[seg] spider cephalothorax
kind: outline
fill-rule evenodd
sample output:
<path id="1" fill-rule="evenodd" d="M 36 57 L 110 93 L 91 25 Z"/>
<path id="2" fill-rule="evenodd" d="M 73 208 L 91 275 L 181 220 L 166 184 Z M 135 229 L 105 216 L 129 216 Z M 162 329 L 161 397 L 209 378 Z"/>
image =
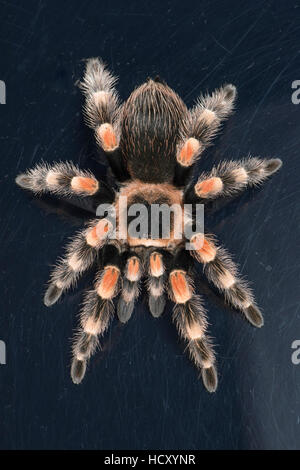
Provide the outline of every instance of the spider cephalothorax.
<path id="1" fill-rule="evenodd" d="M 85 373 L 87 362 L 97 347 L 98 337 L 105 332 L 114 313 L 113 298 L 118 295 L 117 314 L 120 321 L 125 322 L 131 317 L 140 289 L 141 280 L 145 279 L 149 297 L 149 310 L 157 318 L 164 310 L 166 300 L 165 291 L 175 304 L 173 318 L 182 337 L 186 340 L 190 355 L 201 372 L 204 384 L 209 391 L 216 391 L 217 378 L 213 348 L 207 333 L 207 324 L 205 312 L 193 281 L 193 267 L 195 260 L 203 265 L 205 275 L 233 307 L 238 308 L 253 325 L 259 327 L 263 325 L 263 319 L 246 282 L 239 277 L 237 268 L 227 251 L 218 245 L 214 237 L 199 230 L 188 236 L 185 229 L 189 224 L 195 226 L 195 210 L 184 215 L 184 205 L 193 205 L 232 195 L 262 182 L 281 167 L 280 159 L 247 158 L 240 161 L 222 162 L 208 173 L 201 173 L 196 184 L 191 184 L 191 174 L 195 162 L 208 145 L 223 121 L 232 112 L 236 91 L 234 86 L 226 85 L 209 95 L 200 97 L 193 109 L 189 110 L 178 95 L 159 79 L 149 79 L 132 93 L 125 104 L 121 105 L 114 87 L 115 79 L 99 59 L 89 59 L 81 86 L 86 99 L 84 111 L 88 125 L 94 130 L 97 142 L 105 152 L 116 181 L 116 190 L 112 189 L 89 172 L 81 170 L 72 163 L 41 164 L 17 177 L 16 182 L 22 187 L 37 193 L 47 192 L 66 197 L 78 196 L 88 198 L 97 204 L 106 203 L 114 209 L 114 220 L 103 210 L 68 244 L 65 256 L 61 258 L 52 272 L 44 300 L 47 306 L 54 304 L 67 289 L 74 286 L 81 275 L 96 264 L 98 271 L 93 288 L 85 294 L 79 329 L 74 339 L 71 375 L 74 382 L 79 384 Z M 160 220 L 153 222 L 152 208 L 162 205 L 179 209 L 171 213 L 169 231 L 166 237 Z M 139 204 L 146 210 L 144 219 L 147 223 L 138 235 L 129 230 L 133 216 L 132 209 Z"/>
<path id="2" fill-rule="evenodd" d="M 140 245 L 147 246 L 153 246 L 168 247 L 179 244 L 184 239 L 176 234 L 183 231 L 184 214 L 183 209 L 183 191 L 168 183 L 153 184 L 145 183 L 135 180 L 132 182 L 122 187 L 116 198 L 115 206 L 117 229 L 125 214 L 128 218 L 122 223 L 126 229 L 126 236 L 127 242 L 131 247 Z M 142 231 L 140 227 L 139 233 L 132 233 L 130 222 L 135 220 L 139 222 L 135 217 L 136 213 L 139 208 L 143 210 L 144 214 L 140 214 L 141 222 L 144 222 Z M 161 217 L 155 216 L 158 209 L 173 208 L 169 215 L 169 224 L 164 231 L 167 220 L 161 220 L 163 213 Z M 133 229 L 137 228 L 134 225 Z"/>

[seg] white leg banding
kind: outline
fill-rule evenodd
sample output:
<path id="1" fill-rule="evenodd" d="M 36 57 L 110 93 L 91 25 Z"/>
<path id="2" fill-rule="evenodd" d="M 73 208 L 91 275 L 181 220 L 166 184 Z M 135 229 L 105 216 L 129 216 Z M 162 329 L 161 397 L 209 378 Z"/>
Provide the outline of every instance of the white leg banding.
<path id="1" fill-rule="evenodd" d="M 69 266 L 70 266 L 73 271 L 77 272 L 81 271 L 81 270 L 83 266 L 82 260 L 80 259 L 76 253 L 75 253 L 69 257 L 67 261 Z"/>
<path id="2" fill-rule="evenodd" d="M 186 326 L 187 334 L 190 339 L 193 340 L 202 338 L 204 332 L 203 328 L 199 323 L 195 322 L 191 324 L 188 324 L 187 322 Z"/>
<path id="3" fill-rule="evenodd" d="M 150 283 L 149 291 L 152 296 L 157 297 L 161 296 L 163 294 L 164 288 L 163 284 L 156 285 L 152 283 L 151 285 Z"/>
<path id="4" fill-rule="evenodd" d="M 215 121 L 217 117 L 214 111 L 212 111 L 208 109 L 204 109 L 202 113 L 200 114 L 199 119 L 209 126 L 210 125 Z"/>
<path id="5" fill-rule="evenodd" d="M 97 320 L 93 317 L 88 317 L 86 321 L 84 327 L 84 332 L 95 336 L 99 334 L 100 332 L 101 323 L 98 318 L 98 320 Z"/>
<path id="6" fill-rule="evenodd" d="M 60 281 L 56 281 L 55 284 L 59 289 L 63 289 L 64 288 L 64 284 Z"/>
<path id="7" fill-rule="evenodd" d="M 244 168 L 240 167 L 240 168 L 233 169 L 231 173 L 237 183 L 244 184 L 246 184 L 248 181 L 248 176 L 247 172 Z"/>
<path id="8" fill-rule="evenodd" d="M 49 188 L 58 186 L 59 184 L 59 178 L 61 175 L 61 173 L 51 170 L 47 173 L 46 179 L 46 183 Z"/>
<path id="9" fill-rule="evenodd" d="M 92 95 L 92 97 L 97 107 L 98 106 L 106 106 L 108 103 L 110 95 L 110 93 L 106 91 L 101 90 L 101 91 L 94 92 Z"/>
<path id="10" fill-rule="evenodd" d="M 234 285 L 236 281 L 234 276 L 227 270 L 225 270 L 224 273 L 219 275 L 219 282 L 223 289 L 228 289 Z"/>
<path id="11" fill-rule="evenodd" d="M 207 369 L 211 367 L 213 364 L 213 362 L 209 359 L 205 359 L 207 360 L 203 360 L 201 363 L 201 367 L 204 369 Z"/>

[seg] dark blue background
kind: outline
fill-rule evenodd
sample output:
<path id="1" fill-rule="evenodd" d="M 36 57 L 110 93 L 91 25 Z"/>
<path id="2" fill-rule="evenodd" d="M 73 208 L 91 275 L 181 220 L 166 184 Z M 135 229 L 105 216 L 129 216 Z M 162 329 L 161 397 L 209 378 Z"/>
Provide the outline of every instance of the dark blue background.
<path id="1" fill-rule="evenodd" d="M 0 107 L 1 128 L 0 191 L 1 213 L 0 245 L 1 249 L 0 280 L 1 291 L 0 338 L 7 344 L 7 364 L 0 366 L 0 448 L 29 449 L 69 448 L 76 449 L 300 449 L 300 367 L 291 363 L 291 343 L 300 337 L 299 286 L 299 145 L 300 105 L 291 104 L 292 82 L 300 78 L 300 3 L 296 1 L 153 1 L 149 0 L 109 1 L 8 1 L 0 1 L 0 78 L 7 83 L 7 104 Z M 67 239 L 81 226 L 76 217 L 57 217 L 55 210 L 64 211 L 61 206 L 50 209 L 34 201 L 14 185 L 14 176 L 43 159 L 48 162 L 70 159 L 105 175 L 105 165 L 97 165 L 91 134 L 84 127 L 81 111 L 82 98 L 75 84 L 82 74 L 84 58 L 100 55 L 120 78 L 118 88 L 123 99 L 148 76 L 159 73 L 191 106 L 201 91 L 210 91 L 226 82 L 234 82 L 239 92 L 237 110 L 216 142 L 202 157 L 199 168 L 209 168 L 221 159 L 240 158 L 249 154 L 283 158 L 283 168 L 262 189 L 252 190 L 207 218 L 207 222 L 240 264 L 242 273 L 252 280 L 257 300 L 265 315 L 265 326 L 261 331 L 253 329 L 199 278 L 199 291 L 203 291 L 218 355 L 219 387 L 215 396 L 206 392 L 172 325 L 169 306 L 164 316 L 155 321 L 148 312 L 145 299 L 140 298 L 134 316 L 124 328 L 114 322 L 104 341 L 103 350 L 94 357 L 82 386 L 73 386 L 69 375 L 71 336 L 76 323 L 82 291 L 90 283 L 88 278 L 51 310 L 43 306 L 42 297 L 51 267 Z"/>

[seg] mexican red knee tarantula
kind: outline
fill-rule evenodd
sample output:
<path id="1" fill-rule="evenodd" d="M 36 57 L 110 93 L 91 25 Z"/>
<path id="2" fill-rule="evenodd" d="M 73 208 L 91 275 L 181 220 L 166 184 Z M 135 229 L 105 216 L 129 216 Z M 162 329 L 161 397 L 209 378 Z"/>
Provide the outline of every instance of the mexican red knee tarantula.
<path id="1" fill-rule="evenodd" d="M 159 79 L 149 79 L 132 93 L 126 102 L 121 106 L 114 86 L 115 79 L 99 59 L 93 58 L 87 61 L 84 78 L 80 85 L 86 99 L 84 110 L 87 123 L 94 131 L 97 142 L 105 153 L 118 185 L 116 192 L 87 171 L 82 171 L 72 163 L 41 164 L 16 178 L 17 185 L 37 193 L 47 192 L 66 197 L 75 195 L 119 206 L 120 196 L 127 196 L 129 207 L 136 202 L 142 202 L 148 207 L 152 204 L 169 204 L 202 203 L 233 194 L 260 183 L 280 168 L 281 160 L 274 159 L 247 158 L 241 161 L 222 162 L 208 173 L 201 174 L 196 184 L 191 184 L 191 172 L 196 161 L 209 144 L 223 122 L 232 112 L 236 93 L 234 85 L 226 85 L 208 95 L 201 97 L 190 111 L 178 95 Z M 93 289 L 86 293 L 81 313 L 80 327 L 74 339 L 71 375 L 75 384 L 81 382 L 85 373 L 87 361 L 97 348 L 99 336 L 105 332 L 113 315 L 114 307 L 112 300 L 118 293 L 117 314 L 121 323 L 129 320 L 139 293 L 141 279 L 146 276 L 150 311 L 155 318 L 162 314 L 166 303 L 165 290 L 175 304 L 173 318 L 180 334 L 186 340 L 190 356 L 200 370 L 205 387 L 211 392 L 216 391 L 217 381 L 214 350 L 207 334 L 207 322 L 201 298 L 195 293 L 192 278 L 194 260 L 203 264 L 204 273 L 232 306 L 240 310 L 254 326 L 262 327 L 263 319 L 247 283 L 239 278 L 236 266 L 225 249 L 218 245 L 213 237 L 205 233 L 194 233 L 189 242 L 194 249 L 187 251 L 185 235 L 180 239 L 174 237 L 174 218 L 168 238 L 153 238 L 147 233 L 137 238 L 128 235 L 122 239 L 112 239 L 110 235 L 113 225 L 108 216 L 93 219 L 88 227 L 78 233 L 67 247 L 65 256 L 61 258 L 52 272 L 44 300 L 45 305 L 49 306 L 55 303 L 66 290 L 75 285 L 79 277 L 96 263 L 99 269 Z"/>

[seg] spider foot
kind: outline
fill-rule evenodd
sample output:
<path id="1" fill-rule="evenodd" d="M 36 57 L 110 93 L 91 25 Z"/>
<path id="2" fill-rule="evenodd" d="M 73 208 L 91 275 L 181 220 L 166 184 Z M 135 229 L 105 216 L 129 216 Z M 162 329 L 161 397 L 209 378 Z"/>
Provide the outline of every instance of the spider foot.
<path id="1" fill-rule="evenodd" d="M 63 288 L 58 287 L 56 284 L 50 284 L 44 296 L 44 305 L 48 307 L 51 306 L 56 303 L 61 296 L 63 292 Z"/>
<path id="2" fill-rule="evenodd" d="M 79 360 L 75 358 L 74 357 L 71 368 L 71 377 L 74 384 L 79 384 L 82 380 L 85 374 L 86 370 L 86 361 L 84 360 Z"/>
<path id="3" fill-rule="evenodd" d="M 203 383 L 208 392 L 212 393 L 216 391 L 218 383 L 217 372 L 215 367 L 211 365 L 211 367 L 202 369 L 201 372 Z"/>
<path id="4" fill-rule="evenodd" d="M 243 311 L 246 317 L 251 324 L 256 327 L 261 328 L 264 324 L 264 320 L 262 315 L 260 311 L 257 306 L 253 305 L 251 305 Z"/>

